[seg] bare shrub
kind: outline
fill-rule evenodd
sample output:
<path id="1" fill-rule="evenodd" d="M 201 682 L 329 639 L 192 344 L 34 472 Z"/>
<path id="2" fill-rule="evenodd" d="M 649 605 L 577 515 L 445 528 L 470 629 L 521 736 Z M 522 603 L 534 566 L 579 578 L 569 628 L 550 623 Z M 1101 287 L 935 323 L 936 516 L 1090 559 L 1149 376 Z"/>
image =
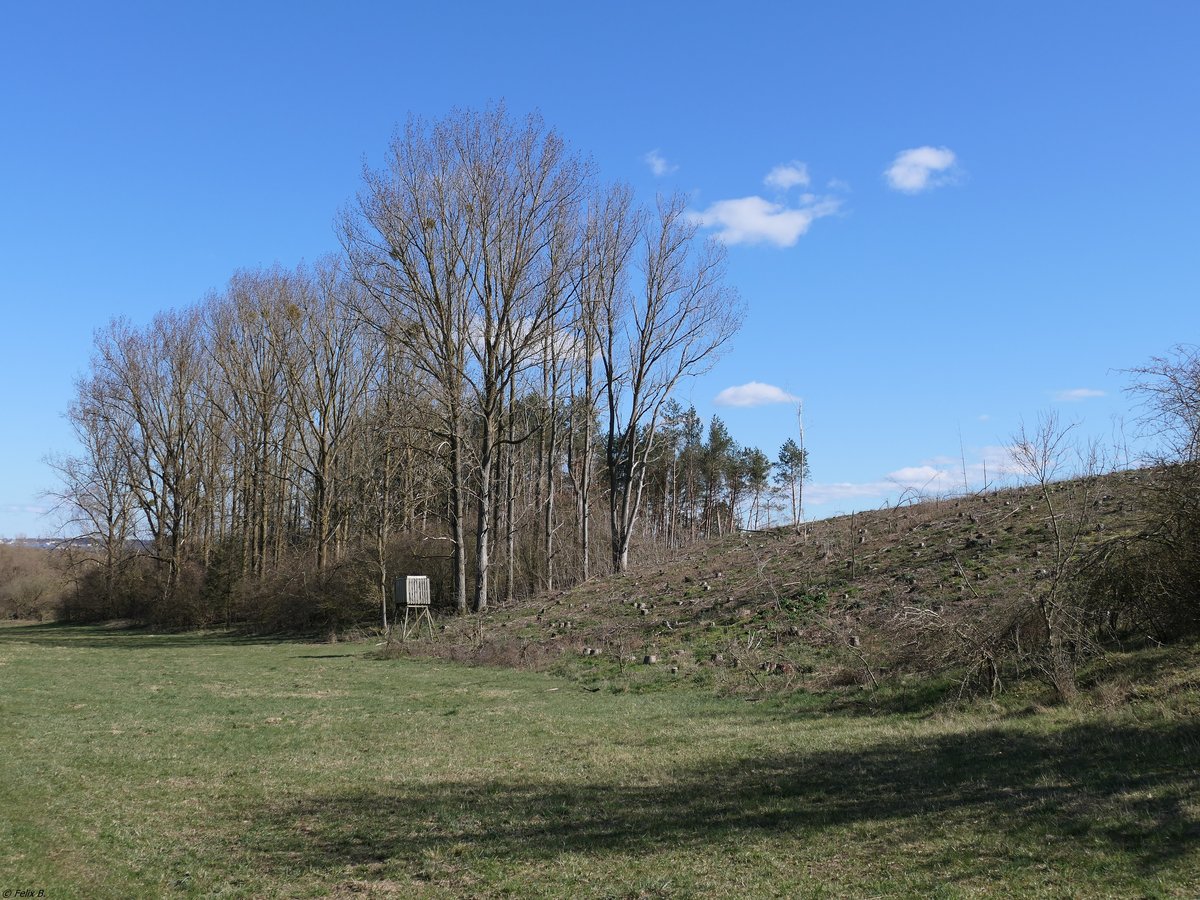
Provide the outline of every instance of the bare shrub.
<path id="1" fill-rule="evenodd" d="M 49 551 L 38 548 L 0 545 L 0 617 L 15 619 L 31 619 L 40 620 L 53 614 L 54 607 L 59 602 L 64 586 L 64 579 Z"/>
<path id="2" fill-rule="evenodd" d="M 823 688 L 862 686 L 869 684 L 869 680 L 865 671 L 861 666 L 839 665 L 825 673 L 818 679 L 819 685 Z"/>
<path id="3" fill-rule="evenodd" d="M 246 622 L 267 631 L 316 632 L 336 632 L 352 624 L 371 620 L 376 613 L 378 586 L 371 564 L 361 559 L 352 559 L 319 570 L 298 560 L 293 566 L 285 566 L 256 578 L 242 579 L 233 590 L 233 606 L 236 620 Z"/>
<path id="4" fill-rule="evenodd" d="M 1109 709 L 1114 709 L 1126 704 L 1134 693 L 1133 685 L 1126 679 L 1121 678 L 1099 683 L 1093 690 L 1093 697 L 1096 704 L 1102 708 Z"/>
<path id="5" fill-rule="evenodd" d="M 1129 391 L 1142 401 L 1141 423 L 1146 432 L 1157 439 L 1160 446 L 1145 461 L 1152 466 L 1139 481 L 1141 524 L 1133 536 L 1121 536 L 1103 544 L 1093 555 L 1087 581 L 1096 601 L 1095 615 L 1112 635 L 1145 633 L 1162 642 L 1200 632 L 1200 347 L 1179 345 L 1166 357 L 1154 358 L 1148 366 L 1133 370 L 1136 380 Z"/>

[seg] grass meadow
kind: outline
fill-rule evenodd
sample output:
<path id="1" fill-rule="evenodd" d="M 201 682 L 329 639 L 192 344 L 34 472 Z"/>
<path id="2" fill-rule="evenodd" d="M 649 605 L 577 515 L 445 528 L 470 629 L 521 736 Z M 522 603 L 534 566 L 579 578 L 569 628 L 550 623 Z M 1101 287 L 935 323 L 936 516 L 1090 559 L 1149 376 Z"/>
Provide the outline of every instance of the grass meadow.
<path id="1" fill-rule="evenodd" d="M 622 694 L 544 675 L 408 658 L 382 659 L 370 643 L 319 644 L 211 634 L 170 635 L 60 626 L 0 627 L 0 888 L 52 897 L 693 897 L 1055 897 L 1193 897 L 1200 893 L 1200 723 L 1176 703 L 1121 704 L 1113 709 L 977 706 L 887 712 L 828 707 L 806 696 L 749 701 L 688 689 Z"/>

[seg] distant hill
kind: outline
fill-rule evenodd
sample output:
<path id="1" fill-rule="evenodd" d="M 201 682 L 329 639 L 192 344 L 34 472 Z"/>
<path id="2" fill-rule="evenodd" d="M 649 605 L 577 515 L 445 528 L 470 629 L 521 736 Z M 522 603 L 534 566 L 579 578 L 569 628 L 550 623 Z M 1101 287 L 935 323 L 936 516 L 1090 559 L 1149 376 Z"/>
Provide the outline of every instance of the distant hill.
<path id="1" fill-rule="evenodd" d="M 22 537 L 12 538 L 0 537 L 0 545 L 27 547 L 50 550 L 63 548 L 68 546 L 88 549 L 97 546 L 97 542 L 90 538 L 81 537 L 71 538 L 51 538 L 47 537 L 29 538 Z"/>
<path id="2" fill-rule="evenodd" d="M 10 538 L 0 537 L 0 545 L 27 547 L 50 550 L 70 549 L 70 548 L 87 550 L 101 547 L 102 543 L 93 537 L 78 537 L 60 538 L 46 537 L 28 538 L 24 537 Z M 150 548 L 150 541 L 135 539 L 127 542 L 128 547 L 138 550 L 144 550 Z"/>

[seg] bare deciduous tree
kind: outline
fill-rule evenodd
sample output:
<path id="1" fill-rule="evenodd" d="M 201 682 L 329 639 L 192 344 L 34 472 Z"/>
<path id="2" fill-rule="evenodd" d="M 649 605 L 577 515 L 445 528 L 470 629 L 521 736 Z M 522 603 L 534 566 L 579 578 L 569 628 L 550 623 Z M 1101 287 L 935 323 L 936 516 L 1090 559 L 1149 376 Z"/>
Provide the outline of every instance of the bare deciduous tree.
<path id="1" fill-rule="evenodd" d="M 1083 607 L 1077 595 L 1075 578 L 1088 526 L 1091 485 L 1097 473 L 1097 458 L 1094 452 L 1082 458 L 1084 471 L 1075 474 L 1078 478 L 1072 496 L 1063 495 L 1063 502 L 1072 504 L 1070 509 L 1063 509 L 1055 483 L 1070 457 L 1079 453 L 1071 439 L 1075 424 L 1062 425 L 1056 413 L 1039 414 L 1035 428 L 1029 429 L 1022 423 L 1011 442 L 1010 454 L 1019 469 L 1033 481 L 1047 514 L 1051 552 L 1046 576 L 1032 599 L 1045 633 L 1045 670 L 1060 698 L 1069 702 L 1077 696 L 1075 661 L 1080 642 L 1084 639 Z"/>
<path id="2" fill-rule="evenodd" d="M 78 454 L 51 458 L 50 463 L 58 473 L 62 486 L 55 496 L 57 509 L 65 511 L 64 531 L 86 539 L 99 549 L 95 559 L 100 571 L 100 607 L 110 615 L 121 615 L 117 600 L 119 578 L 130 557 L 130 542 L 134 536 L 134 506 L 127 466 L 132 424 L 111 401 L 109 386 L 96 374 L 76 382 L 76 399 L 68 410 L 67 417 L 81 449 Z M 84 562 L 90 562 L 94 557 L 86 556 Z"/>
<path id="3" fill-rule="evenodd" d="M 430 125 L 414 120 L 393 142 L 386 170 L 369 173 L 355 213 L 344 218 L 343 237 L 355 272 L 373 302 L 360 309 L 368 320 L 411 349 L 415 363 L 428 375 L 429 402 L 442 413 L 439 437 L 448 447 L 452 499 L 450 517 L 456 556 L 456 603 L 466 609 L 466 505 L 469 490 L 476 500 L 474 607 L 480 611 L 488 606 L 497 452 L 503 442 L 506 404 L 514 381 L 534 365 L 546 329 L 552 327 L 569 301 L 562 287 L 570 256 L 561 252 L 561 243 L 574 222 L 586 180 L 586 168 L 536 116 L 514 124 L 502 106 L 481 113 L 461 112 Z"/>
<path id="4" fill-rule="evenodd" d="M 626 569 L 660 411 L 681 378 L 707 370 L 741 324 L 741 306 L 735 292 L 725 284 L 724 251 L 716 242 L 697 243 L 697 227 L 688 217 L 683 196 L 659 198 L 657 214 L 640 222 L 640 285 L 636 300 L 620 291 L 599 299 L 591 327 L 595 329 L 597 350 L 603 374 L 602 390 L 608 427 L 605 448 L 608 476 L 612 566 L 618 572 Z"/>
<path id="5" fill-rule="evenodd" d="M 126 322 L 116 321 L 98 340 L 98 366 L 112 390 L 108 400 L 133 425 L 124 448 L 132 493 L 151 538 L 153 556 L 163 565 L 161 600 L 172 601 L 183 562 L 188 553 L 199 497 L 196 460 L 201 453 L 196 440 L 203 413 L 207 375 L 198 338 L 199 317 L 192 311 L 176 314 L 159 314 L 144 333 L 135 332 Z"/>
<path id="6" fill-rule="evenodd" d="M 342 454 L 378 362 L 378 344 L 366 344 L 359 340 L 359 319 L 353 315 L 349 294 L 360 288 L 344 275 L 337 260 L 330 259 L 320 262 L 312 272 L 298 272 L 285 312 L 293 324 L 288 334 L 291 347 L 280 349 L 280 357 L 286 361 L 285 372 L 288 402 L 293 412 L 297 439 L 290 444 L 294 464 L 306 475 L 310 485 L 310 513 L 317 570 L 327 567 L 331 542 L 349 507 L 338 503 L 338 479 L 342 466 Z"/>
<path id="7" fill-rule="evenodd" d="M 610 319 L 621 314 L 627 303 L 628 269 L 637 239 L 637 219 L 632 210 L 632 191 L 626 185 L 618 185 L 593 195 L 589 202 L 583 241 L 576 270 L 575 311 L 572 342 L 569 415 L 568 460 L 567 470 L 576 499 L 576 522 L 581 555 L 582 577 L 586 581 L 591 575 L 591 523 L 592 493 L 595 463 L 595 427 L 597 410 L 605 381 L 597 378 L 596 368 L 601 335 L 598 320 L 603 310 Z"/>

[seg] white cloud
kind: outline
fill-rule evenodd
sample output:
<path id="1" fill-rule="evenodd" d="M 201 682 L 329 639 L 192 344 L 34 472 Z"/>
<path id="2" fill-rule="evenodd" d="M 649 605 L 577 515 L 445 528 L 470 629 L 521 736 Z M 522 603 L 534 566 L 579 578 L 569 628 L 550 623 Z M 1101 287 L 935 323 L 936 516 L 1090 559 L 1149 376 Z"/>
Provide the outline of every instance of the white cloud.
<path id="1" fill-rule="evenodd" d="M 655 177 L 662 177 L 673 173 L 679 169 L 678 165 L 671 163 L 665 158 L 661 154 L 657 148 L 646 153 L 643 158 L 644 162 L 648 165 L 651 171 Z"/>
<path id="2" fill-rule="evenodd" d="M 938 489 L 948 482 L 950 475 L 946 469 L 940 469 L 932 465 L 925 465 L 905 467 L 888 474 L 888 480 L 901 487 L 921 489 Z"/>
<path id="3" fill-rule="evenodd" d="M 836 213 L 840 206 L 840 201 L 828 198 L 822 199 L 813 197 L 798 207 L 791 207 L 769 201 L 759 196 L 717 201 L 705 210 L 691 214 L 691 220 L 706 228 L 718 228 L 716 238 L 729 245 L 743 243 L 754 244 L 766 241 L 780 247 L 791 247 L 805 233 L 816 219 Z"/>
<path id="4" fill-rule="evenodd" d="M 730 245 L 742 243 L 752 244 L 767 242 L 779 247 L 792 247 L 808 230 L 816 219 L 835 214 L 841 209 L 842 199 L 832 196 L 821 196 L 806 191 L 793 200 L 774 202 L 757 195 L 716 201 L 703 211 L 689 213 L 690 220 L 702 227 L 718 229 L 715 235 L 718 240 Z M 765 185 L 784 192 L 794 187 L 806 187 L 811 183 L 806 163 L 794 160 L 775 166 L 763 179 Z"/>
<path id="5" fill-rule="evenodd" d="M 45 506 L 24 504 L 7 504 L 0 508 L 0 511 L 10 514 L 14 513 L 38 515 L 44 515 L 50 512 L 50 508 Z"/>
<path id="6" fill-rule="evenodd" d="M 894 486 L 886 483 L 861 483 L 841 482 L 839 483 L 814 483 L 806 485 L 804 492 L 804 503 L 806 510 L 813 506 L 822 506 L 832 503 L 840 503 L 850 500 L 865 498 L 874 498 L 893 491 Z"/>
<path id="7" fill-rule="evenodd" d="M 770 404 L 798 402 L 799 398 L 788 393 L 778 387 L 768 384 L 753 381 L 743 385 L 729 387 L 723 390 L 715 397 L 714 401 L 717 405 L 739 407 L 750 407 Z"/>
<path id="8" fill-rule="evenodd" d="M 1106 392 L 1102 390 L 1085 388 L 1070 389 L 1057 391 L 1054 395 L 1054 400 L 1061 402 L 1075 402 L 1102 397 L 1106 395 Z"/>
<path id="9" fill-rule="evenodd" d="M 956 154 L 947 147 L 923 146 L 902 151 L 884 173 L 889 185 L 894 189 L 904 193 L 915 194 L 948 183 L 953 180 L 956 164 Z"/>
<path id="10" fill-rule="evenodd" d="M 945 455 L 926 460 L 917 465 L 902 467 L 877 480 L 864 482 L 814 483 L 805 489 L 805 505 L 814 507 L 858 501 L 866 501 L 873 505 L 897 503 L 921 498 L 961 494 L 964 488 L 964 470 L 962 457 Z M 1013 461 L 1007 448 L 999 446 L 985 446 L 976 450 L 965 466 L 965 480 L 971 491 L 987 487 L 993 490 L 1020 475 L 1020 469 Z"/>
<path id="11" fill-rule="evenodd" d="M 768 186 L 784 191 L 796 186 L 806 186 L 810 183 L 810 179 L 806 164 L 799 161 L 792 162 L 775 166 L 765 177 L 763 182 Z"/>

